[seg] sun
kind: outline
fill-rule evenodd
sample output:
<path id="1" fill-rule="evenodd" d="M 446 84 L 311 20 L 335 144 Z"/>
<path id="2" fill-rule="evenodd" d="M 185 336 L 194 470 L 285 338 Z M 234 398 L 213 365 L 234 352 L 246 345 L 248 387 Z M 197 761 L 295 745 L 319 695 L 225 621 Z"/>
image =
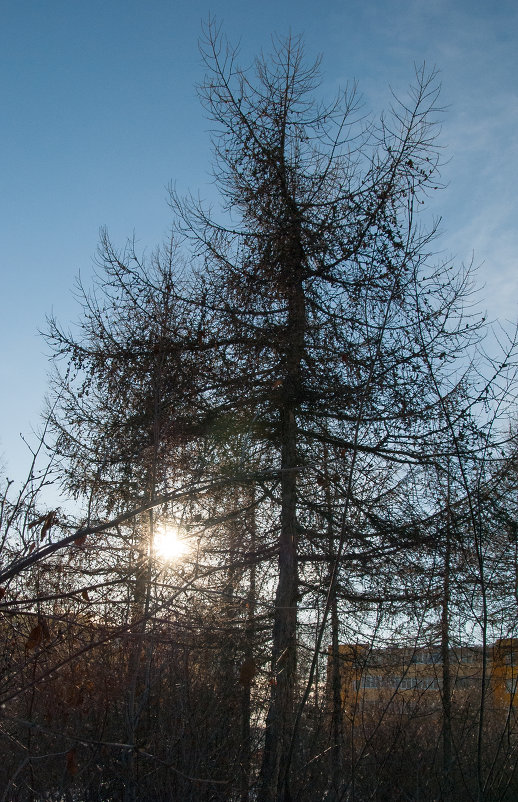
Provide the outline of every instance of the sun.
<path id="1" fill-rule="evenodd" d="M 153 549 L 157 557 L 165 561 L 175 561 L 179 560 L 187 554 L 189 550 L 188 543 L 181 537 L 177 527 L 171 525 L 158 527 L 155 533 L 153 541 Z"/>

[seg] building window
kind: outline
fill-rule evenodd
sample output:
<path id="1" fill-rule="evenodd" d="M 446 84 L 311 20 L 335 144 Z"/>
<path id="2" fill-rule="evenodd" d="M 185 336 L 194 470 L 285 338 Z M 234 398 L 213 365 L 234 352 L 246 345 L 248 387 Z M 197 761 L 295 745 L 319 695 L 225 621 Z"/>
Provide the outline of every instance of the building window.
<path id="1" fill-rule="evenodd" d="M 353 686 L 354 690 L 375 688 L 378 689 L 383 687 L 382 681 L 381 677 L 377 676 L 363 675 L 361 679 L 354 681 Z"/>
<path id="2" fill-rule="evenodd" d="M 475 662 L 475 656 L 473 652 L 469 651 L 463 649 L 460 656 L 460 662 L 466 664 L 471 664 Z"/>
<path id="3" fill-rule="evenodd" d="M 416 679 L 416 687 L 422 690 L 438 690 L 440 686 L 439 678 L 434 677 L 421 677 Z"/>
<path id="4" fill-rule="evenodd" d="M 367 689 L 413 690 L 411 689 L 428 690 L 438 690 L 441 686 L 440 679 L 433 677 L 389 676 L 377 676 L 363 675 L 360 680 L 355 680 L 352 684 L 354 690 Z"/>
<path id="5" fill-rule="evenodd" d="M 421 651 L 415 652 L 410 661 L 415 664 L 440 664 L 442 661 L 442 656 L 440 651 L 427 651 L 423 650 Z"/>
<path id="6" fill-rule="evenodd" d="M 455 683 L 456 687 L 461 688 L 472 688 L 478 685 L 477 679 L 475 677 L 467 676 L 456 676 Z"/>

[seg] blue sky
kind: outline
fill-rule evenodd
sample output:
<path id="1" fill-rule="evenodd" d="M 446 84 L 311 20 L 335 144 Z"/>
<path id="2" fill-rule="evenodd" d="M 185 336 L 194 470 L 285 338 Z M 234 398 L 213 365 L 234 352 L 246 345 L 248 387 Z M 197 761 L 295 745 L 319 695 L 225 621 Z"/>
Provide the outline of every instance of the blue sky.
<path id="1" fill-rule="evenodd" d="M 248 63 L 261 48 L 268 51 L 271 34 L 303 33 L 309 58 L 323 54 L 323 94 L 330 95 L 350 80 L 357 80 L 368 111 L 379 111 L 390 102 L 390 87 L 402 94 L 412 78 L 415 63 L 438 67 L 442 78 L 444 177 L 447 187 L 434 198 L 431 212 L 443 218 L 437 249 L 459 261 L 480 264 L 481 302 L 491 316 L 515 320 L 518 315 L 518 198 L 518 3 L 508 0 L 497 4 L 475 0 L 350 0 L 237 2 L 232 0 L 214 3 L 159 0 L 0 0 L 0 97 L 4 119 L 0 134 L 0 223 L 2 233 L 0 255 L 0 454 L 8 475 L 20 480 L 29 460 L 19 432 L 30 438 L 39 425 L 48 368 L 46 346 L 36 332 L 45 326 L 45 315 L 53 311 L 64 324 L 79 315 L 71 290 L 78 272 L 88 284 L 100 226 L 106 225 L 116 243 L 135 233 L 141 247 L 151 249 L 166 236 L 171 221 L 166 188 L 173 181 L 181 192 L 192 190 L 211 195 L 208 126 L 193 87 L 204 75 L 197 47 L 202 21 L 215 14 L 232 42 L 241 41 L 242 62 Z"/>

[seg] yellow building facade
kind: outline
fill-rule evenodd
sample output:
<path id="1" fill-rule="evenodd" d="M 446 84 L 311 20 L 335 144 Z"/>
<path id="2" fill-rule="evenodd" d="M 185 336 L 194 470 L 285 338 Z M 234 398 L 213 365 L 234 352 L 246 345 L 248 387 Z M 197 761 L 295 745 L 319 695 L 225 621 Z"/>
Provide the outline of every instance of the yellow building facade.
<path id="1" fill-rule="evenodd" d="M 410 648 L 395 646 L 377 649 L 365 644 L 342 644 L 339 648 L 339 664 L 341 697 L 344 714 L 351 719 L 360 711 L 380 709 L 401 711 L 405 707 L 414 712 L 429 713 L 440 709 L 444 683 L 445 670 L 441 647 Z M 485 683 L 487 705 L 503 711 L 518 708 L 518 639 L 500 639 L 486 649 Z M 448 653 L 451 698 L 462 706 L 480 697 L 484 672 L 482 646 L 451 648 Z M 328 668 L 329 681 L 331 681 L 331 659 Z"/>

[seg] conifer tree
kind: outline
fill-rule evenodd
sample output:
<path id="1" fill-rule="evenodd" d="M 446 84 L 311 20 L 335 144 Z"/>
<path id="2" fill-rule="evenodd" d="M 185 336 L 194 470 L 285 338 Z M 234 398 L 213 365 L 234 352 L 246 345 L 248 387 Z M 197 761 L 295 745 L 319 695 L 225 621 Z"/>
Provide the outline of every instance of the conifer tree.
<path id="1" fill-rule="evenodd" d="M 418 209 L 438 185 L 437 115 L 437 76 L 418 71 L 406 101 L 395 100 L 389 113 L 376 122 L 363 119 L 354 89 L 346 91 L 327 107 L 318 100 L 319 63 L 307 65 L 300 40 L 276 41 L 271 58 L 259 57 L 249 70 L 239 67 L 237 54 L 211 25 L 203 49 L 208 74 L 199 92 L 214 126 L 215 176 L 231 225 L 206 212 L 202 204 L 171 195 L 183 232 L 194 242 L 204 269 L 204 302 L 210 322 L 206 348 L 214 353 L 210 385 L 218 390 L 213 415 L 232 413 L 248 423 L 251 443 L 262 444 L 262 476 L 271 471 L 271 503 L 278 517 L 273 542 L 278 561 L 271 657 L 271 697 L 268 709 L 259 798 L 263 802 L 279 802 L 290 798 L 290 764 L 296 740 L 297 614 L 303 580 L 322 556 L 331 562 L 324 622 L 333 603 L 335 585 L 347 553 L 359 554 L 362 571 L 370 558 L 417 545 L 416 510 L 426 508 L 426 470 L 444 455 L 438 453 L 444 402 L 465 412 L 470 404 L 466 381 L 455 379 L 456 360 L 478 340 L 479 322 L 462 318 L 462 302 L 469 283 L 465 273 L 451 274 L 449 264 L 436 264 L 429 249 L 435 232 L 421 229 Z M 476 449 L 478 432 L 470 428 L 465 449 Z M 331 485 L 337 503 L 330 521 L 327 489 Z"/>

